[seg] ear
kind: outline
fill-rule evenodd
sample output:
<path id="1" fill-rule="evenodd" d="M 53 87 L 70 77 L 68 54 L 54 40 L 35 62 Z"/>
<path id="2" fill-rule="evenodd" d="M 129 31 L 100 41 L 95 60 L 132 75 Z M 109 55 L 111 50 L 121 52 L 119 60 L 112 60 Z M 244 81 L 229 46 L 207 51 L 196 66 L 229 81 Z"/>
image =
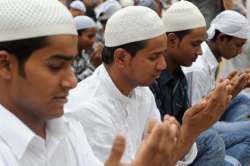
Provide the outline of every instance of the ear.
<path id="1" fill-rule="evenodd" d="M 13 61 L 10 59 L 12 59 L 10 54 L 8 52 L 4 51 L 0 51 L 0 77 L 3 79 L 10 80 L 12 76 L 12 65 Z"/>
<path id="2" fill-rule="evenodd" d="M 179 38 L 173 33 L 169 33 L 167 36 L 167 44 L 168 48 L 173 48 L 177 46 L 179 42 Z"/>
<path id="3" fill-rule="evenodd" d="M 122 48 L 119 48 L 115 50 L 114 53 L 114 63 L 120 67 L 123 68 L 126 66 L 132 57 L 131 56 L 126 50 Z"/>

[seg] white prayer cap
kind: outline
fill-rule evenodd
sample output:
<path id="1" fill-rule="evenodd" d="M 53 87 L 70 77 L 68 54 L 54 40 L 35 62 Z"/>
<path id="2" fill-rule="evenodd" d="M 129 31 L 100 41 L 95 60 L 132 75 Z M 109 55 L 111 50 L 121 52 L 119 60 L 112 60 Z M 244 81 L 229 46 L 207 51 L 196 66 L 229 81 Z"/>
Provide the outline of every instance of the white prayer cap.
<path id="1" fill-rule="evenodd" d="M 78 10 L 84 13 L 86 12 L 86 8 L 83 2 L 79 0 L 74 0 L 76 1 L 72 1 L 70 4 L 70 8 Z"/>
<path id="2" fill-rule="evenodd" d="M 62 3 L 57 0 L 0 0 L 0 21 L 1 19 L 0 26 L 0 42 L 39 37 L 57 35 L 67 34 L 72 35 L 77 35 L 77 33 L 74 25 L 74 21 L 72 16 L 68 10 Z"/>
<path id="3" fill-rule="evenodd" d="M 90 28 L 96 28 L 97 26 L 94 20 L 91 18 L 87 16 L 77 16 L 74 18 L 76 29 L 79 30 Z"/>
<path id="4" fill-rule="evenodd" d="M 134 0 L 120 0 L 120 3 L 122 7 L 133 6 L 134 4 Z"/>
<path id="5" fill-rule="evenodd" d="M 161 19 L 157 14 L 156 12 L 151 9 L 147 7 L 141 6 L 129 6 L 120 10 L 113 15 L 107 22 L 105 32 L 104 31 L 105 46 L 110 47 L 120 46 L 121 45 L 134 42 L 139 41 L 150 39 L 157 37 L 165 33 L 165 28 L 163 23 Z"/>
<path id="6" fill-rule="evenodd" d="M 115 0 L 108 0 L 106 1 L 99 6 L 96 13 L 97 13 L 96 16 L 98 20 L 106 20 L 110 18 L 113 14 L 122 8 L 120 4 Z"/>
<path id="7" fill-rule="evenodd" d="M 215 34 L 215 30 L 217 30 L 224 34 L 235 37 L 243 39 L 249 39 L 250 35 L 250 26 L 248 21 L 247 18 L 239 13 L 232 10 L 225 10 L 216 16 L 212 21 L 208 30 L 208 39 L 212 39 L 213 38 Z"/>
<path id="8" fill-rule="evenodd" d="M 164 14 L 162 18 L 166 28 L 166 32 L 173 32 L 180 31 L 189 30 L 202 27 L 206 27 L 206 24 L 204 16 L 202 14 L 198 8 L 193 4 L 192 3 L 185 0 L 183 0 L 178 2 L 177 2 L 170 6 Z"/>

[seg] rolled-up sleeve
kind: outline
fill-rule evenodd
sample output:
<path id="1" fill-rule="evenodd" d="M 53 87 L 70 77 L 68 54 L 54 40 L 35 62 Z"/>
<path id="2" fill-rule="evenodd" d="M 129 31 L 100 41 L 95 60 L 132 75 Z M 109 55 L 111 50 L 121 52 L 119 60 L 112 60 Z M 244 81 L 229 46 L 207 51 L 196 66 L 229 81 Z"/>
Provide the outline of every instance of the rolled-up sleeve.
<path id="1" fill-rule="evenodd" d="M 185 156 L 183 160 L 177 162 L 176 166 L 186 166 L 192 163 L 195 159 L 197 155 L 198 151 L 196 143 L 194 143 L 191 148 L 190 150 Z"/>

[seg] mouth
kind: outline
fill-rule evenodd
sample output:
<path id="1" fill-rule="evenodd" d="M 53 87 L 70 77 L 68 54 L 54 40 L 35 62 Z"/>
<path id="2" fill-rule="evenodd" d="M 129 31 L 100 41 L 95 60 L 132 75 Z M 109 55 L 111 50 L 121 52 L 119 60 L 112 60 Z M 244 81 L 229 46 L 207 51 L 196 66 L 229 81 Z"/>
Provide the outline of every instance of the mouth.
<path id="1" fill-rule="evenodd" d="M 155 74 L 154 73 L 154 77 L 155 79 L 159 78 L 161 73 L 160 72 Z"/>
<path id="2" fill-rule="evenodd" d="M 61 96 L 55 96 L 53 99 L 54 101 L 60 105 L 62 105 L 68 102 L 67 96 L 69 95 L 63 95 Z"/>

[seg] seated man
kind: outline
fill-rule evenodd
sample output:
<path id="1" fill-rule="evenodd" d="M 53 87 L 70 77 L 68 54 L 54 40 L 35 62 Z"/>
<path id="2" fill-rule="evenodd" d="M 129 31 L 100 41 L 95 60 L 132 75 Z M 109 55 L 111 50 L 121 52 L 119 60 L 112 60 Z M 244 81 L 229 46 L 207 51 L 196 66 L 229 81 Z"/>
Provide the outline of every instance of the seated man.
<path id="1" fill-rule="evenodd" d="M 196 6 L 187 1 L 180 1 L 173 4 L 163 15 L 163 20 L 166 28 L 168 41 L 167 42 L 168 49 L 165 56 L 165 59 L 168 64 L 167 68 L 163 70 L 160 76 L 150 87 L 150 88 L 154 94 L 157 106 L 163 119 L 166 114 L 173 116 L 182 124 L 183 115 L 190 106 L 187 91 L 187 81 L 180 65 L 188 66 L 191 65 L 197 55 L 201 53 L 200 44 L 207 38 L 205 17 L 204 17 Z M 204 166 L 219 165 L 224 165 L 225 149 L 224 142 L 217 132 L 212 129 L 210 129 L 200 134 L 196 141 L 198 150 L 198 154 L 195 160 L 192 164 L 193 166 L 200 165 Z M 190 126 L 190 128 L 183 128 L 196 133 L 196 127 L 199 128 L 199 124 L 203 121 L 198 121 L 196 125 Z M 197 137 L 194 133 L 193 136 Z M 186 138 L 190 139 L 191 137 Z"/>
<path id="2" fill-rule="evenodd" d="M 0 2 L 0 93 L 0 166 L 42 166 L 46 165 L 57 166 L 99 166 L 103 165 L 94 155 L 87 141 L 82 127 L 79 122 L 70 117 L 63 117 L 64 104 L 67 100 L 67 95 L 70 89 L 75 88 L 77 81 L 71 66 L 77 52 L 77 35 L 72 16 L 66 8 L 59 1 L 53 0 L 5 0 Z M 160 124 L 151 123 L 149 130 L 149 135 L 147 140 L 134 160 L 127 165 L 136 166 L 147 166 L 158 165 L 163 166 L 175 161 L 170 154 L 175 150 L 178 139 L 179 128 L 177 123 L 172 117 L 166 117 L 166 120 Z M 123 153 L 125 145 L 124 138 L 120 136 L 115 140 L 111 155 L 106 162 L 105 166 L 122 166 L 120 159 Z M 169 143 L 169 145 L 163 147 L 160 145 Z"/>
<path id="3" fill-rule="evenodd" d="M 105 31 L 105 46 L 102 59 L 104 63 L 96 69 L 92 75 L 78 84 L 78 86 L 71 93 L 69 97 L 69 102 L 65 106 L 70 110 L 69 114 L 80 120 L 87 134 L 87 137 L 97 157 L 103 161 L 107 159 L 113 140 L 118 133 L 122 133 L 126 136 L 128 144 L 122 161 L 132 161 L 138 151 L 138 148 L 142 143 L 147 134 L 145 132 L 148 127 L 150 118 L 155 118 L 160 122 L 160 115 L 155 103 L 153 95 L 147 86 L 153 83 L 153 82 L 167 66 L 164 57 L 167 50 L 167 38 L 165 34 L 165 27 L 162 21 L 156 12 L 146 7 L 140 6 L 130 6 L 122 9 L 118 11 L 108 20 Z M 228 95 L 228 81 L 224 81 L 222 87 L 218 87 L 205 101 L 190 109 L 183 118 L 184 128 L 194 125 L 196 121 L 202 120 L 204 124 L 200 125 L 197 132 L 199 133 L 206 129 L 213 124 L 224 111 L 224 109 L 230 99 Z M 195 159 L 197 152 L 196 144 L 194 144 L 196 133 L 188 132 L 190 130 L 185 130 L 181 129 L 180 140 L 177 149 L 173 154 L 175 159 L 183 161 L 178 161 L 177 165 L 188 165 Z M 214 99 L 220 99 L 222 103 L 214 103 Z M 184 139 L 189 137 L 192 139 Z"/>
<path id="4" fill-rule="evenodd" d="M 201 52 L 197 56 L 201 54 L 193 64 L 191 67 L 182 67 L 187 78 L 190 87 L 189 90 L 190 100 L 192 105 L 198 102 L 212 90 L 216 85 L 216 77 L 218 73 L 219 63 L 222 58 L 230 59 L 241 53 L 242 47 L 250 34 L 250 27 L 246 18 L 242 15 L 234 11 L 229 10 L 221 12 L 211 23 L 211 25 L 208 31 L 208 41 L 201 44 Z M 233 99 L 223 115 L 220 119 L 221 121 L 215 124 L 214 127 L 222 136 L 224 140 L 226 148 L 229 148 L 228 154 L 238 159 L 242 165 L 247 165 L 250 159 L 249 153 L 244 153 L 250 149 L 250 138 L 249 131 L 250 122 L 246 121 L 250 113 L 250 99 L 247 97 L 242 95 L 238 95 L 239 92 L 250 85 L 250 79 L 249 71 L 237 72 L 232 72 L 227 78 L 229 79 L 232 86 L 231 93 Z M 233 134 L 232 131 L 237 131 L 239 134 Z M 231 131 L 227 133 L 229 127 Z M 234 141 L 237 139 L 237 143 Z M 239 121 L 241 122 L 234 122 Z"/>

